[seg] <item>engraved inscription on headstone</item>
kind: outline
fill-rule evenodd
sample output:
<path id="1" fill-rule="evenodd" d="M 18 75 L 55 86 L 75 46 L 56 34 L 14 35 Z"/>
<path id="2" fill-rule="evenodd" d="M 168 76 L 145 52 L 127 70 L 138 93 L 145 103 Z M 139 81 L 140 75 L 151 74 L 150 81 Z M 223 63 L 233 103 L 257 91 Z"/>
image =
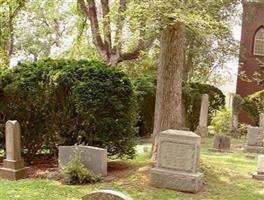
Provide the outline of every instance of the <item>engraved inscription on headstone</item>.
<path id="1" fill-rule="evenodd" d="M 165 141 L 161 143 L 160 152 L 160 167 L 174 169 L 181 171 L 192 172 L 193 168 L 194 152 L 195 146 L 192 144 L 181 143 L 169 142 Z"/>
<path id="2" fill-rule="evenodd" d="M 91 156 L 88 154 L 82 151 L 81 152 L 81 157 L 83 160 L 83 161 L 87 162 L 91 162 L 92 160 Z"/>
<path id="3" fill-rule="evenodd" d="M 155 168 L 152 168 L 150 172 L 150 181 L 152 185 L 157 187 L 164 188 L 173 189 L 181 191 L 197 193 L 200 190 L 203 184 L 203 174 L 198 172 L 199 164 L 201 137 L 194 133 L 189 131 L 175 130 L 167 130 L 162 132 L 158 136 L 158 155 L 157 162 Z"/>

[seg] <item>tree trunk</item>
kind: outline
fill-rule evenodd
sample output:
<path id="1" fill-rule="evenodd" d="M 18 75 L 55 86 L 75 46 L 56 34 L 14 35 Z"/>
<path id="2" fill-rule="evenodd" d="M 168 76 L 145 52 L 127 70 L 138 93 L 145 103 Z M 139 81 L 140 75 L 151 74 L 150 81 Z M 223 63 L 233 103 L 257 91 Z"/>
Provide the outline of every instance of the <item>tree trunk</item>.
<path id="1" fill-rule="evenodd" d="M 157 74 L 157 84 L 156 99 L 155 108 L 154 129 L 153 133 L 154 141 L 152 159 L 156 161 L 157 147 L 157 137 L 160 132 L 169 129 L 177 129 L 181 128 L 183 124 L 182 111 L 182 81 L 184 61 L 185 41 L 185 28 L 183 24 L 178 23 L 174 25 L 166 27 L 161 33 L 160 42 L 160 54 L 158 67 Z"/>

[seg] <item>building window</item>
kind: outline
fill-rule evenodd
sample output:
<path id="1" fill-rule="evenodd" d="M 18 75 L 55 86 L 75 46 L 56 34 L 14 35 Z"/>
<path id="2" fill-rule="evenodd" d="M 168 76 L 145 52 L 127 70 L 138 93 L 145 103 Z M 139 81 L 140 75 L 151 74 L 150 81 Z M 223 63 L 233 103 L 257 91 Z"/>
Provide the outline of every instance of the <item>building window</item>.
<path id="1" fill-rule="evenodd" d="M 255 37 L 254 46 L 254 55 L 264 56 L 264 28 L 260 28 L 256 33 Z"/>

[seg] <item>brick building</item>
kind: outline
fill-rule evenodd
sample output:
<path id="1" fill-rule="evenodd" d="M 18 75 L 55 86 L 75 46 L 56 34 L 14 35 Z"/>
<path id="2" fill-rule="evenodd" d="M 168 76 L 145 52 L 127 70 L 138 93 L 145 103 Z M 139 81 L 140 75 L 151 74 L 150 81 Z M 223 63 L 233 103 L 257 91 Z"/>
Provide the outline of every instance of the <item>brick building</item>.
<path id="1" fill-rule="evenodd" d="M 239 74 L 237 82 L 237 93 L 243 97 L 244 97 L 257 91 L 264 89 L 263 86 L 258 85 L 257 81 L 255 79 L 255 75 L 259 70 L 259 66 L 261 62 L 264 62 L 264 1 L 251 1 L 243 1 L 243 18 L 242 23 L 241 44 L 240 48 L 239 69 Z M 250 123 L 250 120 L 246 114 L 242 112 L 238 119 L 242 122 Z"/>

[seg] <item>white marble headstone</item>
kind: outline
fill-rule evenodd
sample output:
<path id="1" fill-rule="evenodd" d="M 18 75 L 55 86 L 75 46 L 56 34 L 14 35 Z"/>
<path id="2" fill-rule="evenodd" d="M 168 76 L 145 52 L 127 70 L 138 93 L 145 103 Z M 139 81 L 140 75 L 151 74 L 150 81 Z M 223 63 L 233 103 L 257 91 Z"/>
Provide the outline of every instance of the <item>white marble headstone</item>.
<path id="1" fill-rule="evenodd" d="M 257 171 L 257 173 L 259 173 L 264 174 L 264 155 L 258 155 Z"/>

